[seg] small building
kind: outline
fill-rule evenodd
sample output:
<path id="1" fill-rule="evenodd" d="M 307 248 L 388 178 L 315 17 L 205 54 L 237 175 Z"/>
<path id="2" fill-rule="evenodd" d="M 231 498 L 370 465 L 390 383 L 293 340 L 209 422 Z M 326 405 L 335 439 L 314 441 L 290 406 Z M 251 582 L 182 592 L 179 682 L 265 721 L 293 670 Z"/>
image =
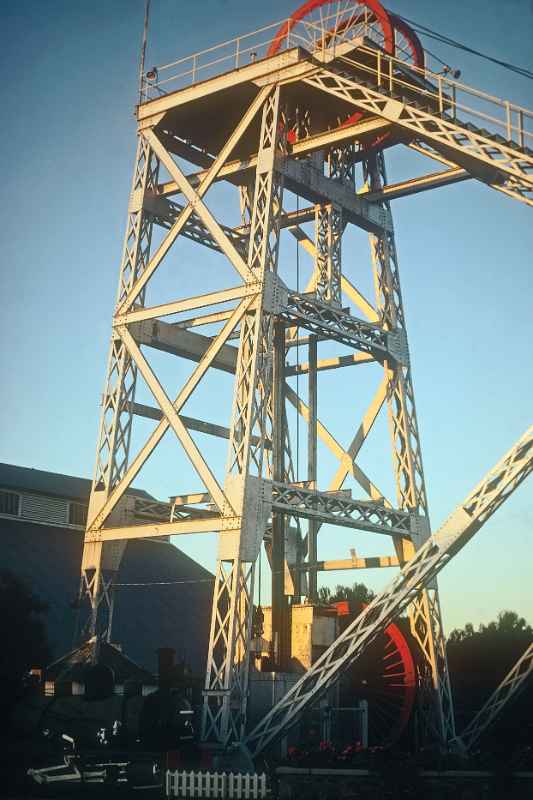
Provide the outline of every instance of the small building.
<path id="1" fill-rule="evenodd" d="M 26 582 L 31 589 L 49 607 L 45 619 L 50 644 L 55 660 L 75 649 L 80 643 L 77 633 L 79 625 L 77 605 L 84 534 L 91 483 L 86 479 L 1 463 L 0 468 L 0 516 L 1 566 Z M 123 585 L 116 590 L 113 625 L 113 641 L 127 657 L 151 672 L 157 671 L 157 648 L 173 647 L 179 660 L 188 664 L 194 675 L 201 675 L 205 671 L 211 608 L 213 575 L 167 540 L 129 540 L 124 553 L 117 582 Z M 152 499 L 145 491 L 133 489 L 129 492 L 143 498 Z"/>
<path id="2" fill-rule="evenodd" d="M 339 633 L 338 615 L 336 608 L 305 603 L 290 605 L 291 648 L 289 665 L 292 673 L 302 673 L 309 669 L 312 665 L 332 643 Z M 268 659 L 272 645 L 272 607 L 264 607 L 263 612 L 263 631 L 260 652 L 261 658 Z"/>
<path id="3" fill-rule="evenodd" d="M 45 676 L 44 692 L 46 696 L 70 695 L 85 695 L 87 671 L 92 665 L 93 649 L 93 641 L 83 643 L 77 648 L 61 657 L 47 666 Z M 99 645 L 98 658 L 98 665 L 107 669 L 113 677 L 115 694 L 122 695 L 129 685 L 135 684 L 139 693 L 144 696 L 157 690 L 158 683 L 154 675 L 123 654 L 118 646 L 102 641 Z"/>

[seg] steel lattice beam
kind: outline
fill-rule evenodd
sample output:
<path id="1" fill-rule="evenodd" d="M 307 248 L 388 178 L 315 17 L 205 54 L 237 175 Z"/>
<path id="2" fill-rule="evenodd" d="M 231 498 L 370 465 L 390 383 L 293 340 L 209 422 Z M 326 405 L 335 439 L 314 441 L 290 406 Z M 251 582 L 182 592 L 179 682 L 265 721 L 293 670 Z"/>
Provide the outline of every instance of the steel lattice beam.
<path id="1" fill-rule="evenodd" d="M 533 427 L 530 427 L 502 459 L 485 477 L 463 502 L 405 565 L 389 586 L 370 603 L 304 675 L 245 738 L 244 743 L 253 756 L 257 756 L 298 721 L 304 709 L 326 691 L 392 621 L 463 547 L 476 533 L 488 519 L 533 470 Z"/>
<path id="2" fill-rule="evenodd" d="M 529 204 L 533 205 L 533 154 L 524 152 L 513 143 L 507 142 L 455 119 L 451 115 L 422 107 L 427 104 L 424 91 L 420 93 L 420 99 L 410 99 L 397 94 L 406 90 L 401 81 L 378 84 L 374 75 L 363 77 L 356 72 L 365 66 L 351 59 L 342 58 L 343 68 L 332 66 L 318 69 L 314 75 L 304 78 L 304 82 L 349 103 L 366 112 L 383 118 L 427 143 L 454 161 L 458 167 L 463 167 L 473 176 L 488 183 L 494 188 Z M 416 90 L 411 85 L 410 90 L 416 94 Z M 487 175 L 487 167 L 492 168 Z"/>
<path id="3" fill-rule="evenodd" d="M 368 501 L 359 501 L 346 498 L 339 492 L 320 492 L 282 483 L 273 482 L 272 507 L 298 517 L 317 520 L 322 523 L 327 523 L 379 533 L 402 536 L 420 537 L 419 517 L 415 514 L 388 508 L 384 504 Z"/>
<path id="4" fill-rule="evenodd" d="M 395 331 L 387 331 L 382 326 L 359 319 L 333 305 L 322 302 L 311 296 L 305 294 L 290 292 L 286 306 L 280 311 L 290 325 L 297 325 L 324 339 L 331 339 L 360 350 L 381 360 L 387 357 L 402 361 L 407 358 L 404 339 L 401 333 Z"/>
<path id="5" fill-rule="evenodd" d="M 421 727 L 420 736 L 425 739 L 432 735 L 444 742 L 455 737 L 455 725 L 444 635 L 437 586 L 435 582 L 415 599 L 409 610 L 411 630 L 420 647 L 422 655 L 419 679 L 421 686 L 419 701 Z M 404 509 L 415 509 L 425 516 L 429 535 L 429 513 L 422 460 L 422 454 L 409 357 L 403 363 L 387 361 L 383 364 L 398 506 Z M 403 332 L 407 350 L 407 336 L 394 231 L 390 230 L 380 236 L 371 235 L 370 240 L 377 308 L 385 329 Z M 365 178 L 371 190 L 376 191 L 387 183 L 384 156 L 381 152 L 364 161 Z M 413 555 L 414 550 L 421 544 L 406 538 L 402 542 L 395 541 L 396 552 L 402 562 Z M 388 207 L 388 201 L 383 201 L 384 206 Z"/>
<path id="6" fill-rule="evenodd" d="M 136 367 L 121 339 L 112 338 L 110 348 L 98 439 L 96 463 L 89 504 L 89 517 L 93 517 L 106 502 L 127 471 L 137 373 Z M 121 303 L 146 269 L 150 256 L 153 221 L 136 200 L 155 190 L 158 182 L 159 162 L 146 140 L 139 139 L 137 150 L 119 280 L 117 303 Z M 109 639 L 113 612 L 111 587 L 122 557 L 123 546 L 86 543 L 83 551 L 80 596 L 89 599 L 91 610 L 87 634 L 92 637 L 96 635 Z M 138 298 L 140 306 L 144 304 L 144 292 Z"/>
<path id="7" fill-rule="evenodd" d="M 515 699 L 519 693 L 525 686 L 526 682 L 533 673 L 533 641 L 501 682 L 477 714 L 462 732 L 459 739 L 461 744 L 467 751 L 471 751 L 473 747 L 479 739 L 493 723 L 506 705 Z"/>
<path id="8" fill-rule="evenodd" d="M 261 520 L 262 506 L 250 516 L 250 507 L 261 501 L 258 495 L 262 487 L 251 478 L 252 474 L 262 477 L 265 469 L 265 440 L 272 440 L 270 409 L 272 393 L 272 352 L 277 291 L 276 280 L 283 184 L 275 168 L 276 161 L 284 151 L 285 143 L 280 134 L 280 86 L 267 89 L 263 99 L 259 149 L 251 214 L 247 269 L 249 273 L 248 283 L 259 282 L 263 288 L 258 300 L 241 319 L 239 349 L 237 358 L 228 468 L 225 487 L 243 524 L 236 537 L 221 533 L 214 592 L 202 721 L 203 740 L 225 743 L 229 738 L 241 738 L 245 726 L 255 565 L 263 535 L 266 519 Z"/>

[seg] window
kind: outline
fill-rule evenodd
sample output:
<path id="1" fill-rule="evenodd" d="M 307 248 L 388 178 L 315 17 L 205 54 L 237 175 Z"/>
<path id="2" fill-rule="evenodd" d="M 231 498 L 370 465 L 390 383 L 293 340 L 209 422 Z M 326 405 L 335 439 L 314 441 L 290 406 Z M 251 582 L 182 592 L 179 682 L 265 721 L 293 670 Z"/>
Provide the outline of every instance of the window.
<path id="1" fill-rule="evenodd" d="M 0 490 L 0 514 L 3 514 L 15 516 L 19 516 L 20 502 L 20 496 L 18 493 Z"/>
<path id="2" fill-rule="evenodd" d="M 81 526 L 85 526 L 87 521 L 88 507 L 87 505 L 73 502 L 71 502 L 69 506 L 69 524 Z"/>

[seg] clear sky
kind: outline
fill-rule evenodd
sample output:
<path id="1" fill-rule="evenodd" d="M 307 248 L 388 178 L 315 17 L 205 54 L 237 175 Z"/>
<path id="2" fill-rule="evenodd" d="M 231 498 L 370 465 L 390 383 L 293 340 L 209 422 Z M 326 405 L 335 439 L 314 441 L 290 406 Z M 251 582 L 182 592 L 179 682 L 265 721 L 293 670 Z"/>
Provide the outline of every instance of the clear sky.
<path id="1" fill-rule="evenodd" d="M 4 145 L 0 153 L 2 210 L 0 280 L 1 312 L 0 457 L 2 461 L 82 476 L 92 475 L 99 409 L 135 147 L 134 107 L 136 100 L 139 47 L 143 13 L 143 0 L 50 0 L 43 2 L 2 3 L 2 102 Z M 393 208 L 432 521 L 435 529 L 531 422 L 533 320 L 531 262 L 533 241 L 531 209 L 480 184 L 469 182 L 394 202 Z M 513 608 L 533 622 L 533 484 L 529 479 L 441 575 L 442 603 L 448 629 L 466 622 L 488 622 L 501 608 Z M 390 0 L 390 9 L 504 60 L 532 69 L 533 4 L 527 0 L 508 0 L 503 14 L 501 3 Z M 234 0 L 187 3 L 176 0 L 153 0 L 148 64 L 170 61 L 288 15 L 294 8 L 284 0 L 267 4 Z M 464 82 L 533 108 L 533 82 L 463 53 L 428 41 L 428 47 L 461 71 Z M 341 394 L 326 382 L 319 410 L 342 443 L 349 442 L 353 428 L 342 421 L 352 413 L 350 387 L 357 393 L 356 372 L 345 376 Z M 347 557 L 349 546 L 371 555 L 377 550 L 364 534 L 326 532 L 320 540 L 320 558 Z M 162 499 L 176 491 L 174 452 L 168 444 L 163 469 L 148 470 L 139 484 Z M 180 546 L 213 569 L 215 538 L 180 540 Z M 214 420 L 213 395 L 206 391 L 186 413 Z M 409 177 L 410 158 L 393 153 L 388 163 L 391 180 Z M 353 574 L 377 589 L 391 577 L 390 572 Z M 211 265 L 210 256 L 185 249 L 199 275 Z M 353 240 L 352 259 L 367 269 L 368 253 Z M 389 457 L 384 426 L 381 451 L 367 457 L 371 466 Z M 349 572 L 327 575 L 330 584 L 351 579 Z M 189 275 L 180 276 L 181 296 L 188 294 Z"/>

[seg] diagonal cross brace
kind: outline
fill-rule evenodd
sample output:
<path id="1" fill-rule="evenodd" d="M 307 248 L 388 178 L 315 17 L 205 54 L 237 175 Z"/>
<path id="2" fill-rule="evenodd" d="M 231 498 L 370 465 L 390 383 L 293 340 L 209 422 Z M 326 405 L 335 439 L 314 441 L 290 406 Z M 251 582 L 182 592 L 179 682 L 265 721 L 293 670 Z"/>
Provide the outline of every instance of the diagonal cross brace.
<path id="1" fill-rule="evenodd" d="M 237 307 L 217 336 L 213 338 L 200 361 L 172 404 L 177 413 L 182 408 L 213 362 L 246 311 L 254 301 L 254 298 L 245 298 Z M 88 522 L 87 531 L 100 527 L 104 522 L 132 482 L 149 456 L 168 430 L 169 422 L 164 417 L 159 423 L 135 457 L 122 478 L 94 518 Z"/>
<path id="2" fill-rule="evenodd" d="M 387 588 L 372 601 L 277 704 L 245 738 L 243 743 L 255 757 L 297 722 L 302 711 L 328 689 L 394 619 L 462 548 L 475 534 L 485 522 L 533 470 L 533 426 L 531 426 L 497 465 L 491 470 L 466 499 L 416 553 Z"/>
<path id="3" fill-rule="evenodd" d="M 205 175 L 197 189 L 193 189 L 189 181 L 168 153 L 152 130 L 145 130 L 141 134 L 169 171 L 173 179 L 184 193 L 189 203 L 181 212 L 142 274 L 136 281 L 120 305 L 118 310 L 122 314 L 129 310 L 154 273 L 174 242 L 194 212 L 200 217 L 221 248 L 226 254 L 243 277 L 248 275 L 249 271 L 242 258 L 219 225 L 205 207 L 202 199 L 219 174 L 227 159 L 253 119 L 271 90 L 270 87 L 264 87 L 258 93 L 234 131 Z"/>
<path id="4" fill-rule="evenodd" d="M 154 397 L 158 403 L 166 419 L 181 443 L 188 457 L 220 511 L 227 506 L 231 509 L 231 505 L 197 447 L 186 427 L 142 353 L 139 347 L 125 325 L 118 326 L 118 332 Z"/>
<path id="5" fill-rule="evenodd" d="M 533 673 L 533 642 L 531 642 L 526 650 L 504 678 L 480 710 L 460 735 L 459 740 L 466 750 L 471 750 L 473 746 L 482 735 L 493 722 L 507 703 L 516 698 L 517 694 L 524 688 L 527 680 Z"/>

